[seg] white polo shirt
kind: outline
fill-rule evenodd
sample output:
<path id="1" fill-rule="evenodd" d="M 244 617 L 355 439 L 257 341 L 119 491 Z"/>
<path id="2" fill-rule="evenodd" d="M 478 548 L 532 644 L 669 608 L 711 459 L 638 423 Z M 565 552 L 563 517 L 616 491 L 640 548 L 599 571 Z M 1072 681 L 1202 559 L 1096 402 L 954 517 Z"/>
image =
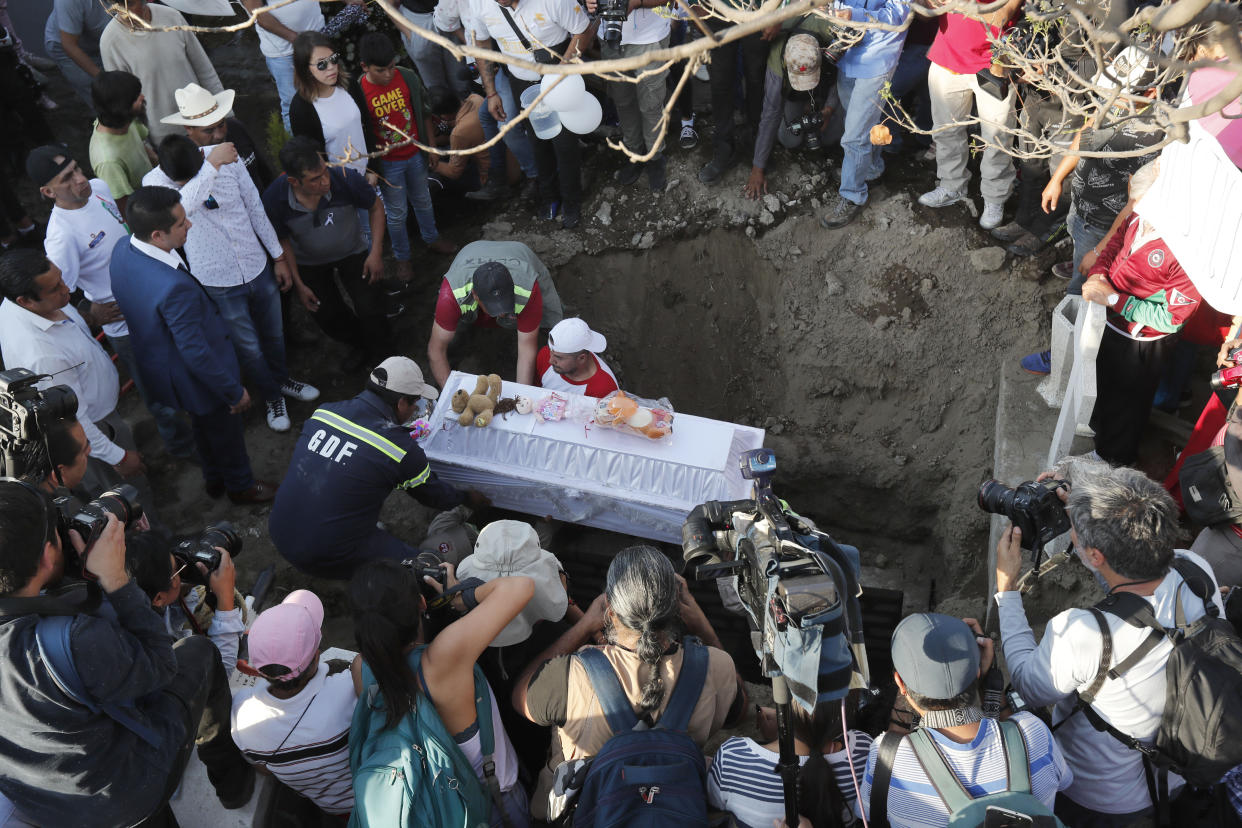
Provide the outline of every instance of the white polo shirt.
<path id="1" fill-rule="evenodd" d="M 554 49 L 571 36 L 581 34 L 591 23 L 585 11 L 575 0 L 519 0 L 517 7 L 506 10 L 533 48 Z M 463 13 L 462 18 L 471 28 L 471 34 L 478 40 L 493 39 L 501 52 L 511 56 L 534 60 L 533 53 L 524 46 L 495 0 L 469 0 L 469 13 Z M 539 81 L 541 76 L 537 73 L 521 67 L 507 66 L 506 70 L 517 78 L 528 81 Z"/>
<path id="2" fill-rule="evenodd" d="M 282 24 L 297 34 L 306 31 L 322 31 L 325 25 L 325 21 L 318 0 L 295 0 L 291 4 L 281 6 L 267 13 L 271 15 Z M 256 24 L 255 29 L 259 38 L 261 53 L 266 57 L 283 57 L 292 55 L 292 43 Z"/>
<path id="3" fill-rule="evenodd" d="M 36 373 L 51 374 L 53 378 L 39 381 L 40 389 L 62 384 L 69 386 L 78 398 L 78 419 L 90 444 L 93 456 L 112 465 L 120 463 L 126 451 L 106 437 L 95 424 L 116 410 L 119 392 L 118 374 L 109 356 L 92 336 L 83 318 L 72 306 L 63 307 L 65 319 L 53 321 L 32 312 L 6 299 L 0 305 L 0 353 L 7 368 L 26 368 Z"/>

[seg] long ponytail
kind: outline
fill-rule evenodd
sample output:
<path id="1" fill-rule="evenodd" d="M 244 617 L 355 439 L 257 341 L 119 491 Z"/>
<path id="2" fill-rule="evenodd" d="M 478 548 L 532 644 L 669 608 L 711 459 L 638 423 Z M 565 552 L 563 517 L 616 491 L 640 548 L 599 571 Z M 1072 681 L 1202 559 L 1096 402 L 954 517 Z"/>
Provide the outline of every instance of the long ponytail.
<path id="1" fill-rule="evenodd" d="M 798 804 L 800 813 L 810 819 L 812 826 L 831 828 L 841 828 L 852 823 L 852 818 L 845 818 L 848 810 L 832 769 L 823 754 L 823 747 L 833 740 L 841 740 L 847 751 L 851 749 L 841 718 L 840 707 L 830 703 L 822 703 L 816 706 L 814 716 L 808 716 L 795 705 L 794 716 L 794 729 L 799 738 L 810 747 L 810 755 L 798 772 Z"/>
<path id="2" fill-rule="evenodd" d="M 404 649 L 417 639 L 421 626 L 420 588 L 414 575 L 409 569 L 392 560 L 376 560 L 357 569 L 349 585 L 349 598 L 353 616 L 355 640 L 361 655 L 373 674 L 386 707 L 386 725 L 393 728 L 414 708 L 419 691 L 417 679 L 408 665 Z"/>
<path id="3" fill-rule="evenodd" d="M 644 545 L 625 548 L 615 556 L 609 567 L 605 589 L 609 607 L 622 625 L 640 634 L 635 650 L 641 661 L 650 667 L 639 705 L 641 714 L 655 713 L 663 702 L 665 691 L 664 681 L 657 665 L 669 643 L 680 640 L 680 610 L 678 602 L 679 587 L 674 570 L 668 558 L 656 548 Z"/>

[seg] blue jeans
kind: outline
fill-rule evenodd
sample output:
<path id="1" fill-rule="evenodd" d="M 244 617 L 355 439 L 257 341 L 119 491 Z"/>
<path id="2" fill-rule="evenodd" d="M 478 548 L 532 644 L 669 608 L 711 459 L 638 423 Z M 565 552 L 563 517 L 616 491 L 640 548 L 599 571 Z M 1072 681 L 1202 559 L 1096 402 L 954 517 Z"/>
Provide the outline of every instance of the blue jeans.
<path id="1" fill-rule="evenodd" d="M 280 388 L 287 376 L 286 359 L 281 312 L 280 294 L 270 263 L 258 277 L 242 285 L 226 287 L 204 286 L 229 328 L 231 338 L 244 374 L 255 383 L 260 396 L 266 402 L 278 400 L 281 395 Z"/>
<path id="2" fill-rule="evenodd" d="M 132 342 L 129 336 L 119 337 L 108 336 L 109 342 L 134 383 L 135 387 L 155 421 L 157 429 L 168 451 L 175 456 L 189 457 L 194 452 L 194 443 L 190 428 L 186 424 L 179 416 L 177 409 L 149 398 L 140 379 Z"/>
<path id="3" fill-rule="evenodd" d="M 411 256 L 409 236 L 406 225 L 407 203 L 413 207 L 423 241 L 429 244 L 439 239 L 432 202 L 427 181 L 427 162 L 425 153 L 420 151 L 410 158 L 396 161 L 384 159 L 379 159 L 380 186 L 394 258 L 398 261 L 409 261 Z"/>
<path id="4" fill-rule="evenodd" d="M 1066 217 L 1066 226 L 1073 244 L 1073 277 L 1066 291 L 1067 295 L 1081 295 L 1083 285 L 1087 279 L 1078 270 L 1079 265 L 1086 253 L 1096 246 L 1105 236 L 1107 232 L 1088 224 L 1080 217 L 1072 205 Z"/>
<path id="5" fill-rule="evenodd" d="M 866 204 L 868 196 L 867 182 L 879 177 L 884 171 L 884 163 L 880 147 L 870 143 L 870 129 L 880 121 L 880 91 L 890 78 L 888 74 L 866 79 L 851 78 L 841 74 L 837 80 L 838 95 L 845 110 L 843 132 L 840 142 L 844 153 L 841 175 L 840 196 L 858 205 Z"/>
<path id="6" fill-rule="evenodd" d="M 505 147 L 512 151 L 526 178 L 537 178 L 538 171 L 533 148 L 526 124 L 522 124 L 506 134 L 501 144 L 495 145 L 489 149 L 491 163 L 489 176 L 495 176 L 503 184 L 506 180 L 506 160 Z M 494 77 L 494 85 L 503 105 L 505 114 L 511 118 L 521 110 L 513 95 L 509 75 L 497 65 Z M 493 138 L 507 121 L 496 122 L 485 104 L 478 109 L 479 120 L 486 140 Z"/>
<path id="7" fill-rule="evenodd" d="M 266 57 L 267 66 L 276 86 L 280 103 L 281 116 L 286 130 L 291 133 L 289 114 L 290 103 L 295 93 L 293 59 L 291 54 L 280 57 Z"/>
<path id="8" fill-rule="evenodd" d="M 933 126 L 931 115 L 930 98 L 927 85 L 928 62 L 926 56 L 930 45 L 906 43 L 891 78 L 891 90 L 893 97 L 900 101 L 913 93 L 913 97 L 908 103 L 913 113 L 915 125 L 921 129 L 931 130 Z M 911 135 L 899 124 L 893 123 L 893 142 L 882 150 L 895 154 L 900 148 L 904 138 L 909 137 L 922 147 L 930 144 L 931 139 L 924 135 Z"/>

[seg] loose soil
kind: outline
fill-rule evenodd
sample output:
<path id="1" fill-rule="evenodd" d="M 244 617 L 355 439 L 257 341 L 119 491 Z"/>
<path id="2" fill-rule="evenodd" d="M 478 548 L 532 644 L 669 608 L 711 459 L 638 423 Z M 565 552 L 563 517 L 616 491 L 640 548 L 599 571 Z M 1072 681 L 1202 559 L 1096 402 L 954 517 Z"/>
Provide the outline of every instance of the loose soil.
<path id="1" fill-rule="evenodd" d="M 656 197 L 640 182 L 624 191 L 610 184 L 621 157 L 597 146 L 584 153 L 590 177 L 582 227 L 572 232 L 530 216 L 516 204 L 484 207 L 458 200 L 439 204 L 443 234 L 462 245 L 479 238 L 523 240 L 549 265 L 568 314 L 579 314 L 609 338 L 607 357 L 628 388 L 643 396 L 669 396 L 677 410 L 762 427 L 779 460 L 778 493 L 840 540 L 859 546 L 867 568 L 865 581 L 906 590 L 907 608 L 976 613 L 982 609 L 987 518 L 974 503 L 977 485 L 990 474 L 999 364 L 1045 344 L 1049 314 L 1064 285 L 1038 281 L 1052 256 L 981 273 L 970 253 L 995 244 L 963 206 L 934 212 L 916 204 L 917 195 L 934 185 L 931 166 L 907 156 L 892 158 L 859 219 L 842 230 L 821 230 L 818 218 L 835 194 L 834 160 L 777 149 L 770 166 L 769 194 L 756 203 L 741 196 L 748 168 L 741 164 L 714 187 L 701 186 L 695 174 L 710 156 L 709 130 L 701 124 L 704 140 L 695 151 L 670 150 L 669 191 Z M 267 508 L 240 508 L 204 497 L 198 468 L 168 460 L 141 401 L 129 393 L 122 404 L 148 459 L 162 519 L 183 533 L 226 518 L 240 529 L 246 546 L 238 561 L 239 585 L 248 586 L 263 568 L 275 566 L 277 594 L 308 586 L 323 596 L 330 617 L 325 644 L 353 646 L 342 584 L 307 578 L 283 562 L 266 535 Z M 290 359 L 291 375 L 318 385 L 326 402 L 357 394 L 365 377 L 339 369 L 345 350 L 322 336 L 301 308 L 294 308 L 291 325 Z M 212 51 L 224 84 L 239 91 L 235 110 L 259 138 L 277 99 L 251 32 Z M 416 258 L 416 288 L 396 326 L 393 349 L 423 363 L 438 283 L 450 260 L 423 252 Z M 611 555 L 635 539 L 569 526 L 555 544 L 575 578 L 578 601 L 589 602 Z M 280 481 L 300 430 L 316 404 L 291 403 L 292 432 L 272 434 L 257 409 L 246 416 L 247 444 L 258 477 Z M 511 333 L 479 332 L 456 367 L 512 376 L 515 351 Z M 80 159 L 85 159 L 90 118 L 57 74 L 51 75 L 57 128 Z M 392 495 L 381 518 L 396 535 L 416 544 L 431 513 L 403 495 Z M 24 199 L 40 220 L 48 207 L 28 190 Z"/>

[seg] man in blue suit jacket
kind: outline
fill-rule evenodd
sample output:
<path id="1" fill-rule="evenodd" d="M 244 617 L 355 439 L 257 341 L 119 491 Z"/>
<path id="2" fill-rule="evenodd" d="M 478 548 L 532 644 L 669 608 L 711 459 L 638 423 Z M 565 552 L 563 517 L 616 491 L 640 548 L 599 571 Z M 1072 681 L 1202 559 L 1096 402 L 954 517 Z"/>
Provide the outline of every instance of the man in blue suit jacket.
<path id="1" fill-rule="evenodd" d="M 245 446 L 241 414 L 251 403 L 242 382 L 239 364 L 224 321 L 206 291 L 192 276 L 176 249 L 183 245 L 190 226 L 176 190 L 164 187 L 141 187 L 129 197 L 126 217 L 133 236 L 118 242 L 112 252 L 111 271 L 114 295 L 129 325 L 141 379 L 153 399 L 189 412 L 196 446 L 202 460 L 207 494 L 215 499 L 227 492 L 233 503 L 257 503 L 272 500 L 276 485 L 254 479 Z"/>

